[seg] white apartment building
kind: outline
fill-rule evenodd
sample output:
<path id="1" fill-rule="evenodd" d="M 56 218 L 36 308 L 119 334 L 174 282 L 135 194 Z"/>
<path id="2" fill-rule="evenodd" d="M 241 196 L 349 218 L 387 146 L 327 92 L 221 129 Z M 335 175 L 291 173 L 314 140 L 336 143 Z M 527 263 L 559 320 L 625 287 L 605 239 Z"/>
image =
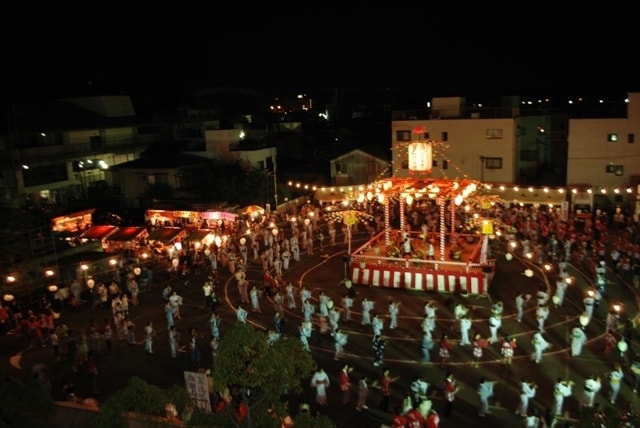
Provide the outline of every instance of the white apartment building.
<path id="1" fill-rule="evenodd" d="M 583 191 L 590 189 L 600 198 L 603 206 L 623 205 L 635 212 L 637 188 L 640 183 L 640 149 L 634 135 L 640 131 L 640 93 L 629 93 L 627 100 L 626 117 L 588 118 L 573 118 L 566 114 L 530 111 L 523 113 L 520 100 L 509 98 L 502 107 L 465 106 L 464 98 L 433 98 L 431 109 L 423 112 L 399 112 L 393 117 L 391 130 L 393 177 L 409 177 L 411 173 L 408 168 L 408 147 L 413 138 L 432 142 L 433 164 L 429 177 L 454 179 L 469 178 L 480 181 L 497 189 L 501 186 L 517 190 L 512 199 L 539 201 L 546 199 L 569 200 L 567 195 L 573 187 Z M 540 198 L 528 197 L 536 191 L 527 179 L 534 176 L 541 181 L 563 193 L 555 193 L 551 190 Z M 551 177 L 565 174 L 557 186 L 550 185 Z M 421 136 L 412 131 L 421 126 L 426 132 Z"/>

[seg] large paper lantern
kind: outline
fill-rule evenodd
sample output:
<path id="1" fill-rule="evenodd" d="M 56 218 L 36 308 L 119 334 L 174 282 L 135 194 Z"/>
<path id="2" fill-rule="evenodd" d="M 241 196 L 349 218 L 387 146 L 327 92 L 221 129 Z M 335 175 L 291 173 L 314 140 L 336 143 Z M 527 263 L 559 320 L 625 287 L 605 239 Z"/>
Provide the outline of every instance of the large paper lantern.
<path id="1" fill-rule="evenodd" d="M 430 172 L 432 165 L 432 153 L 431 146 L 429 143 L 422 141 L 412 142 L 409 146 L 408 154 L 409 158 L 409 165 L 408 167 L 411 172 Z"/>
<path id="2" fill-rule="evenodd" d="M 414 128 L 412 132 L 416 139 L 410 143 L 408 150 L 408 168 L 410 172 L 429 172 L 432 167 L 432 148 L 430 143 L 424 140 L 424 135 L 426 131 L 422 125 Z"/>

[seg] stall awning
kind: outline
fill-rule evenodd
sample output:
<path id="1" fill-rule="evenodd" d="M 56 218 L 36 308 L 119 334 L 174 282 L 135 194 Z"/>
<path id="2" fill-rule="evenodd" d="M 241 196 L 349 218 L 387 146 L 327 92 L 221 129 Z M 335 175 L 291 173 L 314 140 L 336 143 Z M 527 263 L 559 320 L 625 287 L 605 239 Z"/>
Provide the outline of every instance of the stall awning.
<path id="1" fill-rule="evenodd" d="M 128 227 L 121 228 L 116 231 L 107 238 L 108 241 L 128 241 L 145 236 L 147 232 L 145 227 L 139 227 L 132 226 Z"/>
<path id="2" fill-rule="evenodd" d="M 211 233 L 212 233 L 212 231 L 208 229 L 197 229 L 193 230 L 187 235 L 186 240 L 196 242 L 200 242 L 205 239 L 205 237 Z"/>
<path id="3" fill-rule="evenodd" d="M 182 234 L 184 235 L 184 229 L 176 227 L 162 227 L 151 231 L 147 239 L 151 242 L 158 241 L 164 243 L 171 243 Z"/>
<path id="4" fill-rule="evenodd" d="M 117 226 L 109 225 L 97 225 L 99 226 L 94 226 L 83 232 L 80 236 L 81 239 L 92 240 L 101 240 L 106 238 L 117 230 Z"/>

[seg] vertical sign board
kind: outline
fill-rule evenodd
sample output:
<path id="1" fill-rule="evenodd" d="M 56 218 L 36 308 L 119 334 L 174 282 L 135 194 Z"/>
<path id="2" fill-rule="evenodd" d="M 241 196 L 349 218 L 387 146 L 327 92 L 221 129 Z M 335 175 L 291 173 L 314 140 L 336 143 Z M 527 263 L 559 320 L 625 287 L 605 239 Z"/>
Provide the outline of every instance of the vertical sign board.
<path id="1" fill-rule="evenodd" d="M 184 374 L 186 389 L 194 401 L 197 408 L 207 412 L 212 412 L 210 400 L 208 380 L 206 374 L 204 373 L 185 371 Z"/>

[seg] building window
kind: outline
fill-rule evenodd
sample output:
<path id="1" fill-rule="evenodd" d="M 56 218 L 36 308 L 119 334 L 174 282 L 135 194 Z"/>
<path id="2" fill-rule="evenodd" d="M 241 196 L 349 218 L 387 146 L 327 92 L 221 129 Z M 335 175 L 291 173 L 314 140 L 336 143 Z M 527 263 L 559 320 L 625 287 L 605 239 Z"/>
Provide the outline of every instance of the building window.
<path id="1" fill-rule="evenodd" d="M 432 159 L 432 167 L 437 167 L 438 165 L 438 161 L 436 159 Z"/>
<path id="2" fill-rule="evenodd" d="M 607 134 L 607 141 L 610 142 L 617 142 L 618 140 L 618 135 L 615 133 L 611 133 Z"/>
<path id="3" fill-rule="evenodd" d="M 633 133 L 629 133 L 628 135 L 627 142 L 630 143 L 634 143 L 634 135 Z"/>
<path id="4" fill-rule="evenodd" d="M 616 168 L 616 166 L 612 164 L 608 165 L 606 165 L 606 173 L 614 173 Z"/>
<path id="5" fill-rule="evenodd" d="M 446 132 L 442 132 L 442 141 L 448 141 L 448 132 L 444 131 Z"/>
<path id="6" fill-rule="evenodd" d="M 503 130 L 501 129 L 486 129 L 485 139 L 502 139 L 503 137 Z"/>
<path id="7" fill-rule="evenodd" d="M 338 174 L 347 174 L 348 172 L 347 164 L 345 163 L 335 163 L 335 173 Z"/>
<path id="8" fill-rule="evenodd" d="M 401 131 L 396 131 L 396 140 L 399 141 L 411 141 L 411 131 L 407 130 L 403 130 Z"/>
<path id="9" fill-rule="evenodd" d="M 442 164 L 442 168 L 443 170 L 447 170 L 448 168 L 448 160 L 443 160 Z"/>
<path id="10" fill-rule="evenodd" d="M 618 176 L 622 176 L 624 172 L 624 169 L 622 165 L 617 165 L 615 171 L 615 175 Z"/>
<path id="11" fill-rule="evenodd" d="M 485 157 L 484 160 L 485 164 L 485 168 L 490 169 L 502 169 L 502 158 L 492 157 Z"/>

